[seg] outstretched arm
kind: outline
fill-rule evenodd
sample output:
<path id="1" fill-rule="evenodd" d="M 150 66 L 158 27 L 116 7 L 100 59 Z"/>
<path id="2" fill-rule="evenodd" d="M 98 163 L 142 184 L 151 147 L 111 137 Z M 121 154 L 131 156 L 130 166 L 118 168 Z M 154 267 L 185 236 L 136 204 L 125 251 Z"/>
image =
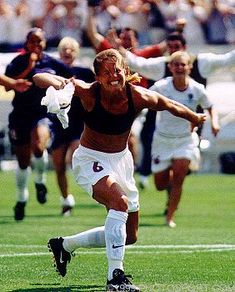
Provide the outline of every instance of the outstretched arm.
<path id="1" fill-rule="evenodd" d="M 140 99 L 141 109 L 146 108 L 151 109 L 157 111 L 161 111 L 166 110 L 170 112 L 172 114 L 178 117 L 183 118 L 189 121 L 193 124 L 194 127 L 201 125 L 206 119 L 206 115 L 204 114 L 199 114 L 194 112 L 187 107 L 180 103 L 168 98 L 153 90 L 145 89 L 139 86 L 135 86 L 135 87 L 140 94 Z"/>
<path id="2" fill-rule="evenodd" d="M 166 97 L 159 94 L 158 99 L 158 103 L 157 110 L 161 110 L 159 111 L 165 110 L 169 111 L 172 114 L 178 117 L 184 118 L 192 123 L 193 127 L 199 126 L 204 123 L 206 119 L 206 115 L 204 114 L 195 113 L 187 107 L 180 103 L 170 99 L 166 98 Z"/>
<path id="3" fill-rule="evenodd" d="M 20 92 L 23 92 L 29 89 L 29 87 L 33 84 L 27 80 L 23 79 L 16 79 L 16 80 L 7 76 L 3 74 L 1 75 L 0 76 L 0 85 L 4 86 L 7 89 L 5 90 L 9 90 L 13 89 Z"/>
<path id="4" fill-rule="evenodd" d="M 55 75 L 48 73 L 38 73 L 33 76 L 33 80 L 36 86 L 40 87 L 41 88 L 47 88 L 51 86 L 58 90 L 61 89 L 62 89 L 70 82 L 72 82 L 75 87 L 75 91 L 76 95 L 78 95 L 85 89 L 90 87 L 90 83 L 87 83 L 82 80 L 73 78 L 67 79 L 63 77 L 56 75 Z"/>
<path id="5" fill-rule="evenodd" d="M 49 88 L 47 87 L 52 86 L 56 89 L 60 89 L 64 87 L 69 81 L 69 79 L 64 78 L 60 76 L 51 74 L 49 73 L 38 73 L 33 76 L 33 80 L 35 84 L 39 87 L 44 88 Z"/>

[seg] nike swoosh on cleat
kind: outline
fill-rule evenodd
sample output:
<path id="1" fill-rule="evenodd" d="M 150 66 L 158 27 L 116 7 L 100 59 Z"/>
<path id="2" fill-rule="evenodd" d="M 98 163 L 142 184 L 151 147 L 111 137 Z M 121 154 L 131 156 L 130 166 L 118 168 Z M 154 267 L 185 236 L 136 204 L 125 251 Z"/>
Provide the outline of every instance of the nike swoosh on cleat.
<path id="1" fill-rule="evenodd" d="M 62 251 L 60 254 L 60 259 L 59 260 L 62 265 L 64 262 L 62 256 Z"/>
<path id="2" fill-rule="evenodd" d="M 112 248 L 114 249 L 119 248 L 125 246 L 123 245 L 116 245 L 116 247 L 113 243 Z"/>

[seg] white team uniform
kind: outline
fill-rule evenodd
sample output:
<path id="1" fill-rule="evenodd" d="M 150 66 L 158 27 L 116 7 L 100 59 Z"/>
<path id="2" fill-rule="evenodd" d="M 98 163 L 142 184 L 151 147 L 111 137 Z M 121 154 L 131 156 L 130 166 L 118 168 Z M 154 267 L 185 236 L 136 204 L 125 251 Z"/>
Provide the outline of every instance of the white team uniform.
<path id="1" fill-rule="evenodd" d="M 73 155 L 72 166 L 74 175 L 77 183 L 92 196 L 93 192 L 93 186 L 101 179 L 106 176 L 110 176 L 117 181 L 122 188 L 126 194 L 128 198 L 128 212 L 134 212 L 139 210 L 139 194 L 135 184 L 134 176 L 134 165 L 132 156 L 131 152 L 127 148 L 120 152 L 116 153 L 106 153 L 90 149 L 80 145 L 75 151 Z"/>
<path id="2" fill-rule="evenodd" d="M 155 173 L 167 169 L 172 163 L 172 159 L 185 158 L 191 160 L 195 159 L 195 155 L 198 155 L 191 131 L 191 123 L 185 119 L 177 117 L 167 111 L 161 111 L 157 113 L 156 127 L 153 138 L 152 147 L 152 171 Z M 196 108 L 199 104 L 204 108 L 210 108 L 212 105 L 207 96 L 204 86 L 190 78 L 188 88 L 183 91 L 176 90 L 173 84 L 173 79 L 171 76 L 154 83 L 150 90 L 156 91 L 170 99 L 174 100 L 183 104 L 195 112 Z"/>

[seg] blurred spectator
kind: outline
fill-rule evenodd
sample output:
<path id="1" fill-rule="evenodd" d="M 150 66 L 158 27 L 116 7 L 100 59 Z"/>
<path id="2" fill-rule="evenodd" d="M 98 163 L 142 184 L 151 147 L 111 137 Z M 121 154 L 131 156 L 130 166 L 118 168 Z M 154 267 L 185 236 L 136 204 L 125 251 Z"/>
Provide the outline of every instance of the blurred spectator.
<path id="1" fill-rule="evenodd" d="M 42 1 L 40 0 L 32 0 L 34 1 L 27 0 L 30 12 L 31 18 L 31 26 L 34 27 L 38 27 L 37 20 L 42 18 L 42 17 L 45 13 L 45 9 L 46 1 L 48 0 L 44 0 L 42 4 Z"/>
<path id="2" fill-rule="evenodd" d="M 147 0 L 148 3 L 149 1 L 150 6 L 150 10 L 148 16 L 149 31 L 149 35 L 151 43 L 156 43 L 161 41 L 164 39 L 165 39 L 166 34 L 164 17 L 163 16 L 158 6 L 158 0 Z"/>
<path id="3" fill-rule="evenodd" d="M 146 45 L 150 43 L 150 40 L 148 30 L 149 30 L 148 15 L 150 11 L 150 4 L 143 0 L 119 0 L 119 8 L 121 12 L 119 16 L 119 20 L 120 28 L 129 27 L 136 31 L 138 34 L 138 41 L 140 46 Z"/>
<path id="4" fill-rule="evenodd" d="M 8 39 L 9 43 L 9 46 L 12 52 L 23 48 L 26 36 L 28 32 L 31 27 L 31 22 L 29 5 L 27 0 L 19 0 L 15 7 L 13 7 L 13 12 L 14 14 L 10 22 L 9 29 L 10 27 Z"/>
<path id="5" fill-rule="evenodd" d="M 110 28 L 114 28 L 118 29 L 120 28 L 119 19 L 120 13 L 121 13 L 119 8 L 118 7 L 118 1 L 120 0 L 102 0 L 104 1 L 100 1 L 100 4 L 95 6 L 94 11 L 94 15 L 96 19 L 96 22 L 97 30 L 100 34 L 105 35 L 108 31 Z"/>
<path id="6" fill-rule="evenodd" d="M 211 44 L 227 44 L 228 42 L 227 38 L 226 38 L 228 31 L 224 21 L 233 15 L 235 15 L 235 7 L 233 7 L 225 2 L 226 3 L 221 3 L 220 1 L 216 0 L 212 0 L 207 22 L 207 34 L 208 42 Z"/>
<path id="7" fill-rule="evenodd" d="M 105 36 L 110 28 L 121 29 L 125 27 L 133 28 L 138 34 L 138 41 L 140 46 L 147 45 L 162 41 L 171 31 L 180 30 L 184 25 L 184 33 L 189 46 L 199 46 L 205 42 L 204 35 L 208 44 L 226 44 L 235 42 L 235 4 L 234 0 L 136 0 L 88 0 L 95 8 L 95 14 L 97 27 L 97 31 Z M 0 23 L 1 27 L 0 36 L 0 51 L 6 52 L 18 49 L 22 44 L 22 40 L 25 35 L 24 31 L 32 27 L 40 27 L 46 32 L 47 40 L 47 48 L 55 48 L 62 37 L 69 36 L 73 37 L 83 46 L 90 46 L 90 43 L 85 34 L 87 14 L 87 1 L 85 0 L 14 0 L 0 0 Z"/>
<path id="8" fill-rule="evenodd" d="M 178 31 L 182 30 L 187 41 L 189 47 L 194 46 L 199 46 L 205 43 L 206 41 L 202 24 L 206 21 L 207 17 L 207 11 L 205 7 L 196 0 L 187 0 L 183 1 L 179 0 L 150 0 L 154 2 L 155 6 L 154 8 L 159 10 L 159 12 L 163 19 L 165 31 L 166 34 L 177 30 Z"/>
<path id="9" fill-rule="evenodd" d="M 165 25 L 166 34 L 173 32 L 176 28 L 176 23 L 178 16 L 179 7 L 181 3 L 179 0 L 159 0 L 158 3 L 158 7 L 162 16 L 163 16 Z"/>
<path id="10" fill-rule="evenodd" d="M 204 5 L 199 5 L 199 2 L 195 0 L 187 0 L 186 2 L 181 4 L 179 8 L 180 8 L 178 12 L 178 22 L 179 24 L 179 19 L 185 20 L 185 24 L 183 32 L 189 48 L 195 47 L 199 47 L 207 42 L 206 41 L 205 35 L 203 29 L 203 24 L 206 22 L 207 18 L 207 12 L 206 7 L 202 6 Z"/>
<path id="11" fill-rule="evenodd" d="M 12 6 L 11 6 L 4 0 L 0 0 L 0 28 L 1 26 L 0 33 L 0 50 L 2 51 L 6 51 L 8 50 L 9 40 L 8 38 L 10 33 L 10 22 L 13 18 L 14 13 L 13 10 Z"/>
<path id="12" fill-rule="evenodd" d="M 225 23 L 227 30 L 227 32 L 226 39 L 229 44 L 235 44 L 235 14 L 231 15 L 230 15 L 226 17 Z M 235 1 L 234 3 L 234 8 L 235 6 Z"/>
<path id="13" fill-rule="evenodd" d="M 84 30 L 85 29 L 86 19 L 86 3 L 85 1 L 71 0 L 63 0 L 62 3 L 65 9 L 64 14 L 60 19 L 60 23 L 61 37 L 65 37 L 67 36 L 75 38 L 79 43 L 82 43 Z"/>
<path id="14" fill-rule="evenodd" d="M 64 8 L 62 5 L 62 0 L 45 0 L 44 4 L 45 10 L 43 16 L 37 19 L 35 19 L 35 23 L 33 24 L 35 25 L 42 28 L 45 33 L 47 41 L 47 47 L 57 47 L 58 44 L 61 38 L 61 23 L 60 19 L 64 14 Z"/>

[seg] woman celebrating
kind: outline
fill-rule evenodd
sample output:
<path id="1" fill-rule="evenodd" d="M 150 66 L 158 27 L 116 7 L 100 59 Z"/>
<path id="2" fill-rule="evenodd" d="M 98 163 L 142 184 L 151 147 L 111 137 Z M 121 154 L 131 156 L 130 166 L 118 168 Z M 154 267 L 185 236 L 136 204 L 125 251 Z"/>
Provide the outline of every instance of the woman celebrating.
<path id="1" fill-rule="evenodd" d="M 199 154 L 199 151 L 193 140 L 192 131 L 192 125 L 187 121 L 178 118 L 165 111 L 160 113 L 157 117 L 157 126 L 155 129 L 152 145 L 152 171 L 154 174 L 155 185 L 158 190 L 168 190 L 169 195 L 166 212 L 166 224 L 170 227 L 176 227 L 174 220 L 174 214 L 179 204 L 182 193 L 183 183 L 189 170 L 190 162 L 196 159 Z M 184 51 L 177 51 L 170 56 L 170 60 L 168 66 L 172 76 L 163 79 L 155 83 L 150 89 L 168 96 L 175 101 L 181 102 L 189 108 L 196 111 L 198 105 L 207 110 L 211 118 L 211 125 L 212 133 L 216 136 L 220 128 L 218 121 L 218 117 L 211 103 L 206 94 L 204 86 L 192 79 L 189 75 L 192 68 L 191 57 Z"/>
<path id="2" fill-rule="evenodd" d="M 133 175 L 134 171 L 133 158 L 127 146 L 128 139 L 133 121 L 140 112 L 145 108 L 156 110 L 167 110 L 177 116 L 184 118 L 197 125 L 205 122 L 205 115 L 195 113 L 184 106 L 159 94 L 136 85 L 131 84 L 139 76 L 129 74 L 128 68 L 119 52 L 114 49 L 108 49 L 97 54 L 93 64 L 96 77 L 96 81 L 92 83 L 86 83 L 80 80 L 74 80 L 75 90 L 74 96 L 81 99 L 84 110 L 83 117 L 85 125 L 80 141 L 80 145 L 73 155 L 73 170 L 77 183 L 82 187 L 99 203 L 104 205 L 108 211 L 104 226 L 96 228 L 71 236 L 50 239 L 48 244 L 54 256 L 57 269 L 60 275 L 65 276 L 67 264 L 71 259 L 71 253 L 78 247 L 105 247 L 108 260 L 108 268 L 107 291 L 141 291 L 138 287 L 132 284 L 124 273 L 123 262 L 125 250 L 125 244 L 133 244 L 137 240 L 139 208 L 139 197 Z M 34 82 L 39 86 L 45 88 L 51 86 L 60 89 L 67 81 L 61 77 L 45 73 L 34 75 Z"/>
<path id="3" fill-rule="evenodd" d="M 34 166 L 36 174 L 35 184 L 37 195 L 37 199 L 39 203 L 44 204 L 47 199 L 47 189 L 45 185 L 45 174 L 47 163 L 47 153 L 46 148 L 50 137 L 48 125 L 48 120 L 46 119 L 46 109 L 40 106 L 41 100 L 46 92 L 33 84 L 25 92 L 16 92 L 15 96 L 12 102 L 13 109 L 9 116 L 9 133 L 10 141 L 14 149 L 18 163 L 18 167 L 16 173 L 16 204 L 14 208 L 14 218 L 18 221 L 24 219 L 25 213 L 25 207 L 28 200 L 29 193 L 27 184 L 30 171 L 31 159 L 31 154 L 34 154 Z M 61 75 L 67 77 L 71 77 L 70 69 L 60 62 L 44 53 L 46 45 L 46 41 L 44 33 L 40 28 L 32 28 L 28 33 L 26 37 L 25 50 L 13 59 L 6 69 L 6 75 L 14 79 L 26 79 L 31 83 L 33 75 L 39 72 L 48 72 Z"/>

